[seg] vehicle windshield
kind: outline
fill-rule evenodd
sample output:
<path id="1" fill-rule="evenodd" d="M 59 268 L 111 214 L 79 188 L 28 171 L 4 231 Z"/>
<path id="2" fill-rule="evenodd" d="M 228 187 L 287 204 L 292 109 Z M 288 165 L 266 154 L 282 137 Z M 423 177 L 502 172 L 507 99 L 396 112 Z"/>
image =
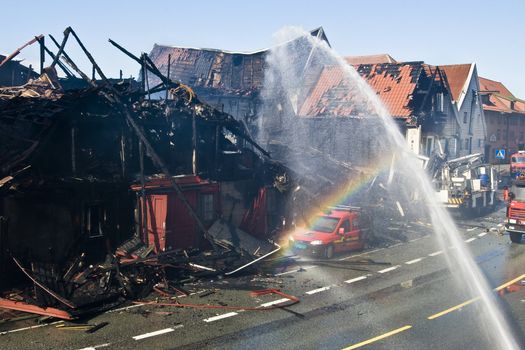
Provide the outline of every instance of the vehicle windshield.
<path id="1" fill-rule="evenodd" d="M 510 192 L 514 194 L 514 200 L 522 202 L 525 202 L 525 187 L 523 186 L 519 186 L 513 185 L 510 190 Z"/>
<path id="2" fill-rule="evenodd" d="M 514 163 L 525 163 L 525 156 L 514 156 L 511 158 L 511 162 Z"/>
<path id="3" fill-rule="evenodd" d="M 336 218 L 324 216 L 318 215 L 320 216 L 315 217 L 310 226 L 311 230 L 329 233 L 334 231 L 339 221 L 339 218 Z"/>

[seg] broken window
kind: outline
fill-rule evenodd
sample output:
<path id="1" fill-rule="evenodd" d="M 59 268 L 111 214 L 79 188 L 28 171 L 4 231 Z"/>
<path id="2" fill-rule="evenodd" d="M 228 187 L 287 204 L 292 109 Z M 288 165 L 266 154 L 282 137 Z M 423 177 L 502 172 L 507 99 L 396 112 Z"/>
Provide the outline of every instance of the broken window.
<path id="1" fill-rule="evenodd" d="M 343 228 L 345 233 L 349 232 L 350 230 L 350 222 L 347 218 L 347 220 L 344 220 L 340 227 L 341 228 Z"/>
<path id="2" fill-rule="evenodd" d="M 102 223 L 105 218 L 105 211 L 103 211 L 99 205 L 87 205 L 85 212 L 85 232 L 89 238 L 103 237 Z"/>
<path id="3" fill-rule="evenodd" d="M 436 112 L 443 112 L 444 110 L 444 105 L 443 92 L 442 94 L 441 92 L 436 94 L 435 107 Z"/>
<path id="4" fill-rule="evenodd" d="M 201 194 L 200 196 L 201 210 L 201 215 L 203 220 L 206 221 L 213 221 L 215 218 L 214 198 L 214 194 Z"/>

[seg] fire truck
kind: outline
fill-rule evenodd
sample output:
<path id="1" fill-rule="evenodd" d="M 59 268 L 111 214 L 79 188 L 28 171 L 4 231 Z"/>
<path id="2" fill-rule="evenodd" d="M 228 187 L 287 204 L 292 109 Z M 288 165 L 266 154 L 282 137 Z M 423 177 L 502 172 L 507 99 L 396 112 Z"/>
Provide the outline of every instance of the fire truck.
<path id="1" fill-rule="evenodd" d="M 438 200 L 445 206 L 452 209 L 460 211 L 465 214 L 473 214 L 480 215 L 485 209 L 493 209 L 496 203 L 496 195 L 498 183 L 498 176 L 497 169 L 491 165 L 483 163 L 483 154 L 477 153 L 446 161 L 436 166 L 432 172 L 432 181 L 435 187 Z"/>
<path id="2" fill-rule="evenodd" d="M 371 221 L 370 217 L 361 207 L 343 206 L 338 206 L 334 207 L 329 207 L 326 211 L 318 213 L 311 221 L 306 229 L 299 229 L 289 237 L 289 244 L 293 252 L 297 254 L 313 255 L 320 256 L 331 259 L 335 253 L 364 249 L 366 240 L 371 236 Z"/>
<path id="3" fill-rule="evenodd" d="M 512 154 L 510 158 L 510 174 L 512 178 L 517 178 L 519 174 L 524 173 L 525 175 L 525 150 L 521 150 L 517 152 L 519 153 Z"/>
<path id="4" fill-rule="evenodd" d="M 520 178 L 516 179 L 510 189 L 508 196 L 508 203 L 507 207 L 505 228 L 509 235 L 512 242 L 517 243 L 521 241 L 522 236 L 525 232 L 525 179 L 520 176 Z"/>

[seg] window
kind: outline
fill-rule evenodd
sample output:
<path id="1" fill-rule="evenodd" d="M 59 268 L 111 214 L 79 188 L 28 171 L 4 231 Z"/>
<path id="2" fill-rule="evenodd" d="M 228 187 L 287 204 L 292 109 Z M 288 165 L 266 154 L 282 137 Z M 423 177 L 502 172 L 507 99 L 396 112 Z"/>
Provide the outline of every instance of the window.
<path id="1" fill-rule="evenodd" d="M 463 117 L 463 123 L 467 124 L 465 123 L 467 123 L 467 118 L 468 120 L 467 115 L 468 115 L 467 112 L 464 112 Z"/>
<path id="2" fill-rule="evenodd" d="M 482 147 L 482 142 L 483 140 L 482 139 L 478 139 L 478 147 Z"/>
<path id="3" fill-rule="evenodd" d="M 510 131 L 509 133 L 509 137 L 511 140 L 514 139 L 515 135 L 514 131 Z"/>
<path id="4" fill-rule="evenodd" d="M 350 232 L 350 223 L 348 219 L 347 219 L 345 220 L 344 220 L 340 227 L 341 228 L 343 228 L 345 233 Z"/>
<path id="5" fill-rule="evenodd" d="M 352 223 L 352 227 L 354 231 L 355 230 L 359 229 L 359 218 L 355 218 Z"/>
<path id="6" fill-rule="evenodd" d="M 496 138 L 497 141 L 500 141 L 501 139 L 501 133 L 500 129 L 497 129 Z"/>
<path id="7" fill-rule="evenodd" d="M 201 194 L 200 198 L 202 219 L 205 221 L 211 221 L 215 219 L 214 197 L 214 195 L 210 193 L 211 194 Z"/>
<path id="8" fill-rule="evenodd" d="M 520 125 L 523 126 L 525 125 L 525 118 L 521 117 L 520 120 Z"/>
<path id="9" fill-rule="evenodd" d="M 465 139 L 465 150 L 469 150 L 469 139 Z"/>
<path id="10" fill-rule="evenodd" d="M 524 139 L 524 133 L 522 130 L 519 135 L 519 139 L 521 143 Z"/>
<path id="11" fill-rule="evenodd" d="M 318 231 L 322 232 L 329 233 L 333 232 L 337 225 L 340 219 L 326 216 L 318 216 L 313 219 L 311 226 L 310 224 L 310 229 L 314 231 Z"/>
<path id="12" fill-rule="evenodd" d="M 84 224 L 85 232 L 89 238 L 103 237 L 102 223 L 105 219 L 106 214 L 105 211 L 102 211 L 99 205 L 88 205 L 85 210 L 84 217 Z"/>
<path id="13" fill-rule="evenodd" d="M 444 105 L 443 101 L 444 101 L 443 97 L 443 93 L 438 93 L 436 94 L 435 105 L 435 111 L 438 112 L 443 112 L 444 110 Z"/>

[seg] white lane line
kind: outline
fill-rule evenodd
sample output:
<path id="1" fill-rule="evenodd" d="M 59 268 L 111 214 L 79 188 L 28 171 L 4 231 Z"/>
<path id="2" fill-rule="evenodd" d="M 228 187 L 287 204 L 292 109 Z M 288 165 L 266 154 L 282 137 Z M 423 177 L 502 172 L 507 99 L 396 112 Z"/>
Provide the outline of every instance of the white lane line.
<path id="1" fill-rule="evenodd" d="M 345 283 L 349 284 L 363 280 L 367 278 L 367 276 L 365 275 L 358 277 L 344 281 Z"/>
<path id="2" fill-rule="evenodd" d="M 433 257 L 444 253 L 443 252 L 441 249 L 440 251 L 438 251 L 428 254 L 429 256 Z"/>
<path id="3" fill-rule="evenodd" d="M 259 307 L 263 308 L 271 306 L 278 304 L 279 304 L 290 301 L 290 299 L 286 298 L 282 298 L 284 299 L 280 299 L 273 301 L 269 302 L 259 305 Z"/>
<path id="4" fill-rule="evenodd" d="M 477 239 L 476 237 L 471 237 L 473 238 L 470 238 L 464 241 L 467 243 L 469 243 Z"/>
<path id="5" fill-rule="evenodd" d="M 106 344 L 102 344 L 94 346 L 83 348 L 78 350 L 95 350 L 99 348 L 107 347 L 111 345 L 110 343 L 104 343 Z"/>
<path id="6" fill-rule="evenodd" d="M 405 243 L 401 242 L 400 242 L 395 244 L 394 244 L 390 246 L 387 247 L 390 248 L 391 248 L 399 246 Z"/>
<path id="7" fill-rule="evenodd" d="M 421 237 L 416 238 L 414 239 L 408 241 L 410 242 L 414 242 L 422 239 L 425 238 L 430 237 L 428 236 L 423 236 Z"/>
<path id="8" fill-rule="evenodd" d="M 183 325 L 179 325 L 173 328 L 168 328 L 152 332 L 132 337 L 135 340 L 139 340 L 151 337 L 168 333 L 175 331 L 176 328 L 180 328 L 184 326 Z"/>
<path id="9" fill-rule="evenodd" d="M 410 265 L 416 263 L 417 263 L 423 260 L 423 258 L 419 258 L 405 262 L 405 264 Z"/>
<path id="10" fill-rule="evenodd" d="M 4 331 L 0 332 L 0 335 L 6 335 L 4 334 L 14 333 L 26 330 L 34 329 L 58 324 L 64 322 L 62 321 L 56 321 L 58 322 L 54 322 L 47 324 L 38 325 L 21 328 L 7 331 Z"/>
<path id="11" fill-rule="evenodd" d="M 274 274 L 274 276 L 280 276 L 297 272 L 301 271 L 306 270 L 312 269 L 317 267 L 319 266 L 309 266 L 305 267 L 297 269 L 284 272 L 280 273 Z"/>
<path id="12" fill-rule="evenodd" d="M 227 318 L 238 315 L 238 313 L 234 312 L 230 312 L 225 314 L 224 314 L 209 318 L 202 320 L 207 323 L 212 322 L 226 318 Z"/>
<path id="13" fill-rule="evenodd" d="M 488 232 L 483 232 L 479 234 L 478 233 L 478 237 L 482 237 L 486 235 L 487 233 Z"/>
<path id="14" fill-rule="evenodd" d="M 474 230 L 478 228 L 477 227 L 473 227 L 468 229 L 465 231 L 470 232 Z"/>
<path id="15" fill-rule="evenodd" d="M 330 289 L 330 286 L 325 286 L 327 287 L 323 287 L 312 290 L 306 292 L 306 294 L 310 295 L 325 291 Z"/>
<path id="16" fill-rule="evenodd" d="M 392 271 L 398 268 L 399 267 L 401 266 L 397 265 L 395 266 L 393 266 L 379 271 L 377 272 L 381 274 L 386 273 Z"/>
<path id="17" fill-rule="evenodd" d="M 496 225 L 498 226 L 496 227 L 501 227 L 504 225 L 500 223 Z"/>
<path id="18" fill-rule="evenodd" d="M 377 249 L 365 252 L 358 254 L 352 255 L 342 258 L 339 259 L 340 261 L 349 259 L 355 257 L 356 257 L 373 253 L 379 251 L 386 249 L 384 248 L 379 248 Z"/>
<path id="19" fill-rule="evenodd" d="M 106 311 L 107 314 L 116 312 L 123 311 L 138 307 L 146 305 L 147 304 L 141 303 L 139 304 L 137 304 L 130 306 L 123 307 Z"/>

